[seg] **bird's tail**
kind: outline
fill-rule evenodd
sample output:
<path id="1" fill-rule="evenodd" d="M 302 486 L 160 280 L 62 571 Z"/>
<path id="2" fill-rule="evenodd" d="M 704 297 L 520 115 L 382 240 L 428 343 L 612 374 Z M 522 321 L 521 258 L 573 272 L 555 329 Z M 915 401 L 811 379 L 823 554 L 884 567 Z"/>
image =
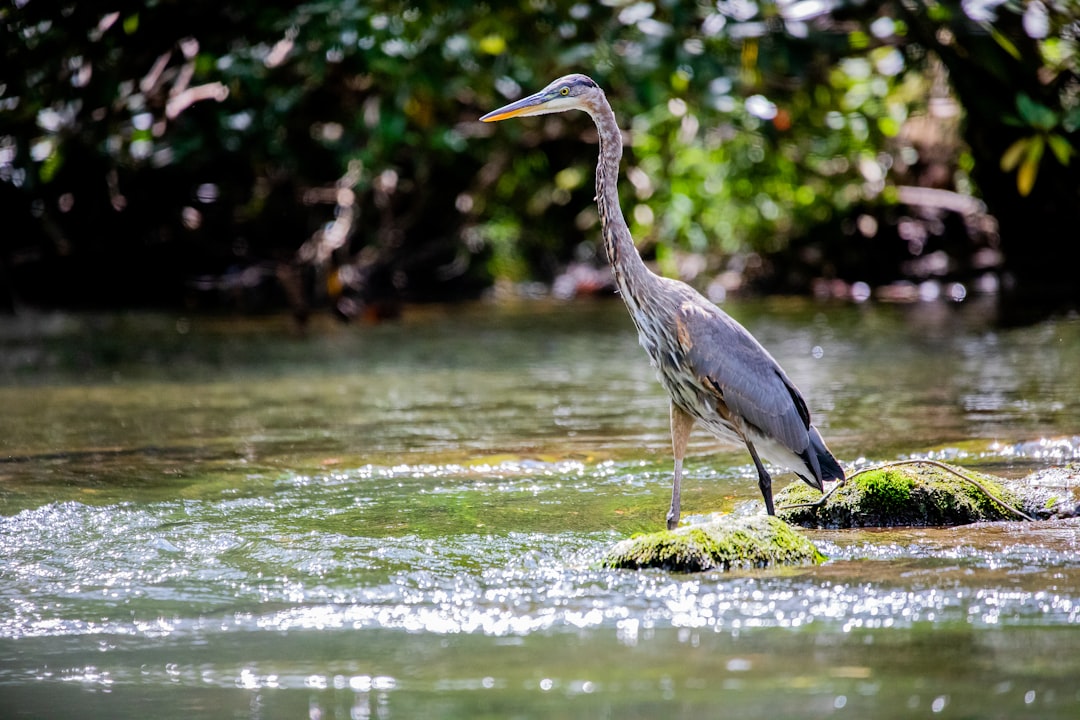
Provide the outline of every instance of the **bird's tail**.
<path id="1" fill-rule="evenodd" d="M 807 451 L 816 457 L 818 467 L 820 471 L 818 475 L 822 481 L 834 480 L 843 483 L 845 476 L 842 468 L 825 444 L 815 426 L 809 426 L 810 445 Z"/>
<path id="2" fill-rule="evenodd" d="M 809 445 L 801 455 L 804 465 L 804 471 L 796 470 L 796 474 L 806 483 L 819 491 L 823 491 L 823 482 L 833 480 L 843 483 L 844 479 L 844 472 L 838 462 L 826 446 L 817 429 L 812 424 L 809 428 Z"/>

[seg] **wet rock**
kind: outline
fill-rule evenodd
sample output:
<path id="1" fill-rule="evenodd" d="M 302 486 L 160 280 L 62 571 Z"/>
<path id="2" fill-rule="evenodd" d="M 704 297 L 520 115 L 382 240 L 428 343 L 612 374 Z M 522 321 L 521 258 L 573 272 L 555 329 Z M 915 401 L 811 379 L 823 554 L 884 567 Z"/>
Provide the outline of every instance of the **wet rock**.
<path id="1" fill-rule="evenodd" d="M 656 568 L 677 572 L 696 572 L 715 569 L 756 568 L 778 565 L 801 565 L 821 563 L 826 559 L 810 541 L 779 519 L 763 515 L 737 517 L 717 514 L 704 523 L 680 527 L 675 530 L 640 535 L 620 542 L 611 549 L 600 564 L 607 568 Z"/>
<path id="2" fill-rule="evenodd" d="M 821 495 L 802 483 L 794 483 L 776 495 L 777 515 L 789 523 L 810 528 L 844 528 L 910 526 L 952 526 L 984 521 L 1023 520 L 1016 510 L 1030 516 L 1026 510 L 1042 501 L 1016 484 L 980 472 L 928 462 L 912 462 L 874 469 L 854 475 L 845 485 L 833 492 L 822 505 L 807 506 L 821 500 Z M 976 481 L 964 480 L 957 472 Z"/>
<path id="3" fill-rule="evenodd" d="M 1067 465 L 1041 469 L 1015 482 L 1017 493 L 1023 497 L 1025 512 L 1039 519 L 1059 519 L 1080 517 L 1080 462 Z"/>

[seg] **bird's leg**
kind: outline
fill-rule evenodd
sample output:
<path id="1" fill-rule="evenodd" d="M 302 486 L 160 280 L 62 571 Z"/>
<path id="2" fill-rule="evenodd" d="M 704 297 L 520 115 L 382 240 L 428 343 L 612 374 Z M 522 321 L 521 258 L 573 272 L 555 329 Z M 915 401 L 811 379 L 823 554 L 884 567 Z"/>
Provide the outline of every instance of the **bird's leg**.
<path id="1" fill-rule="evenodd" d="M 766 507 L 767 515 L 775 515 L 772 493 L 772 483 L 771 478 L 766 470 L 760 459 L 756 450 L 751 442 L 746 441 L 747 447 L 755 464 L 759 478 L 759 485 Z"/>
<path id="2" fill-rule="evenodd" d="M 671 433 L 674 458 L 674 473 L 673 477 L 671 506 L 667 515 L 667 527 L 670 531 L 678 526 L 681 512 L 681 487 L 682 465 L 690 433 L 695 421 L 695 419 L 672 402 L 670 408 Z"/>

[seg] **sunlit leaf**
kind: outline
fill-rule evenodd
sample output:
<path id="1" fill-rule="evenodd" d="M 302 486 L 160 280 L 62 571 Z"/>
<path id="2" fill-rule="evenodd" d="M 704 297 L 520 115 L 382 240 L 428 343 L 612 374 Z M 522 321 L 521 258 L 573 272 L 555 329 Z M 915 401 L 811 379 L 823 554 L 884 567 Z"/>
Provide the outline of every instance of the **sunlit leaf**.
<path id="1" fill-rule="evenodd" d="M 685 92 L 689 86 L 689 81 L 690 79 L 685 72 L 678 71 L 671 74 L 670 81 L 673 91 L 680 93 Z"/>
<path id="2" fill-rule="evenodd" d="M 1045 138 L 1041 135 L 1037 135 L 1032 137 L 1028 148 L 1027 159 L 1036 163 L 1036 164 L 1040 162 L 1044 152 L 1045 146 Z"/>
<path id="3" fill-rule="evenodd" d="M 988 23 L 984 23 L 983 27 L 989 30 L 990 34 L 998 44 L 1003 49 L 1017 61 L 1023 60 L 1020 52 L 1012 41 L 993 25 Z"/>
<path id="4" fill-rule="evenodd" d="M 575 189 L 583 184 L 585 177 L 580 168 L 572 166 L 559 171 L 555 176 L 555 186 L 564 190 L 571 190 Z"/>
<path id="5" fill-rule="evenodd" d="M 1050 134 L 1047 139 L 1049 145 L 1052 152 L 1059 163 L 1064 166 L 1068 166 L 1075 150 L 1066 138 L 1057 134 Z"/>
<path id="6" fill-rule="evenodd" d="M 949 7 L 942 3 L 931 3 L 926 10 L 928 16 L 932 21 L 944 23 L 952 20 L 952 11 Z"/>
<path id="7" fill-rule="evenodd" d="M 486 36 L 479 41 L 479 49 L 483 52 L 490 55 L 500 55 L 505 51 L 507 46 L 505 38 L 500 35 L 491 34 Z"/>
<path id="8" fill-rule="evenodd" d="M 877 123 L 881 133 L 887 137 L 894 137 L 898 135 L 900 131 L 900 124 L 894 119 L 890 117 L 883 117 L 878 119 Z"/>
<path id="9" fill-rule="evenodd" d="M 1037 177 L 1039 164 L 1045 147 L 1043 136 L 1035 136 L 1030 139 L 1025 157 L 1019 168 L 1017 175 L 1017 186 L 1019 194 L 1024 197 L 1028 196 L 1033 188 Z"/>
<path id="10" fill-rule="evenodd" d="M 46 183 L 50 182 L 62 165 L 63 161 L 62 155 L 59 148 L 54 148 L 53 152 L 44 160 L 39 171 L 39 176 L 42 182 Z"/>
<path id="11" fill-rule="evenodd" d="M 975 159 L 973 154 L 969 151 L 962 151 L 957 158 L 957 165 L 959 169 L 969 174 L 975 167 Z"/>
<path id="12" fill-rule="evenodd" d="M 1037 174 L 1038 168 L 1037 164 L 1031 162 L 1026 158 L 1018 170 L 1017 177 L 1017 188 L 1020 195 L 1024 197 L 1029 195 L 1034 185 Z"/>
<path id="13" fill-rule="evenodd" d="M 1026 137 L 1016 140 L 1003 154 L 1000 161 L 1000 167 L 1003 172 L 1010 172 L 1015 169 L 1024 153 L 1031 138 Z"/>

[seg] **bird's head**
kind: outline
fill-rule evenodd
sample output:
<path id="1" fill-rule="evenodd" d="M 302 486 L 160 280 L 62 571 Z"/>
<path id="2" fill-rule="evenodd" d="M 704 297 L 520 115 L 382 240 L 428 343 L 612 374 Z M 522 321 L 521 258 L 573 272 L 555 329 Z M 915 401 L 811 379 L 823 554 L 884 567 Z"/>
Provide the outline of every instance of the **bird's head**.
<path id="1" fill-rule="evenodd" d="M 480 118 L 483 122 L 493 122 L 511 118 L 560 112 L 575 109 L 591 113 L 596 108 L 601 106 L 604 99 L 604 93 L 591 78 L 581 74 L 571 74 L 557 79 L 535 94 L 509 104 L 487 114 Z"/>

